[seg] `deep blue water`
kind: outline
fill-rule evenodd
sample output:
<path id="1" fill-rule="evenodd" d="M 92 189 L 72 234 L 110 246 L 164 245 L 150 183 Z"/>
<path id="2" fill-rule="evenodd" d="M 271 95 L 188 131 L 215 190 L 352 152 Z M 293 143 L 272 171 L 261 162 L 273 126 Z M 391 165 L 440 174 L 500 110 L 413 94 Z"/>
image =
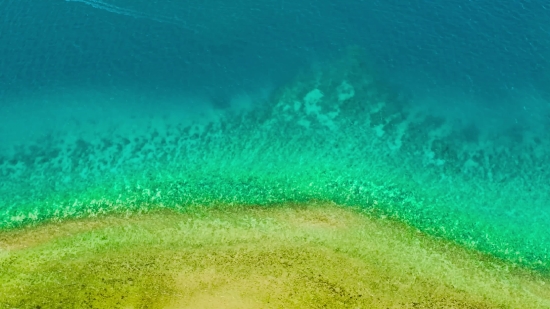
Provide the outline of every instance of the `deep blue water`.
<path id="1" fill-rule="evenodd" d="M 135 197 L 141 190 L 171 192 L 169 200 L 201 202 L 214 200 L 255 203 L 326 198 L 345 204 L 373 205 L 366 192 L 381 201 L 381 209 L 419 227 L 514 261 L 548 265 L 550 192 L 547 186 L 550 170 L 550 5 L 542 1 L 417 1 L 223 0 L 153 1 L 121 0 L 0 0 L 0 193 L 1 227 L 27 220 L 80 215 L 113 205 L 113 199 L 126 194 L 136 208 Z M 188 129 L 192 120 L 224 118 L 221 124 Z M 351 46 L 360 47 L 364 63 L 350 58 L 342 63 Z M 173 192 L 182 182 L 191 187 L 184 198 Z M 319 77 L 304 74 L 319 67 Z M 379 83 L 367 82 L 371 73 Z M 245 106 L 253 112 L 240 114 Z"/>
<path id="2" fill-rule="evenodd" d="M 336 55 L 347 45 L 356 44 L 365 47 L 381 72 L 397 83 L 401 83 L 420 98 L 435 100 L 440 104 L 478 106 L 475 111 L 497 117 L 488 111 L 514 110 L 524 116 L 539 111 L 549 92 L 550 6 L 544 1 L 358 1 L 300 1 L 278 0 L 244 1 L 158 1 L 98 0 L 74 1 L 50 0 L 37 2 L 5 0 L 0 3 L 3 16 L 0 31 L 1 72 L 0 81 L 2 99 L 14 94 L 48 91 L 59 88 L 86 87 L 139 88 L 143 90 L 173 92 L 185 91 L 214 97 L 215 101 L 223 101 L 236 93 L 271 84 L 279 84 L 295 74 L 298 67 Z"/>

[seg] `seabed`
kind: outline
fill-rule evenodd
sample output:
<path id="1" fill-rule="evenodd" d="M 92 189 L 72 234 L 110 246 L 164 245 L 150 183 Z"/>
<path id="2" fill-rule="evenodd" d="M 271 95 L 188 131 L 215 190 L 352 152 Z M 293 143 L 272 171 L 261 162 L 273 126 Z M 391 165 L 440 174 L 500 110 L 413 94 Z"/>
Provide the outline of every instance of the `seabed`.
<path id="1" fill-rule="evenodd" d="M 0 303 L 3 308 L 548 308 L 550 304 L 550 291 L 547 278 L 478 252 L 465 249 L 455 244 L 428 236 L 413 228 L 393 220 L 376 218 L 360 210 L 333 204 L 312 202 L 307 204 L 281 205 L 270 207 L 247 207 L 225 206 L 191 209 L 187 212 L 159 211 L 136 215 L 109 215 L 98 218 L 73 220 L 3 233 L 0 237 L 2 249 L 0 258 L 1 272 Z"/>
<path id="2" fill-rule="evenodd" d="M 456 123 L 419 109 L 411 100 L 379 77 L 358 48 L 350 48 L 341 59 L 305 71 L 266 100 L 246 107 L 231 108 L 209 118 L 188 123 L 168 119 L 144 119 L 135 127 L 95 125 L 72 128 L 71 134 L 50 134 L 17 146 L 0 157 L 0 308 L 489 308 L 550 308 L 550 241 L 548 208 L 550 168 L 550 140 L 547 135 L 515 127 L 505 132 L 484 131 L 468 123 Z"/>

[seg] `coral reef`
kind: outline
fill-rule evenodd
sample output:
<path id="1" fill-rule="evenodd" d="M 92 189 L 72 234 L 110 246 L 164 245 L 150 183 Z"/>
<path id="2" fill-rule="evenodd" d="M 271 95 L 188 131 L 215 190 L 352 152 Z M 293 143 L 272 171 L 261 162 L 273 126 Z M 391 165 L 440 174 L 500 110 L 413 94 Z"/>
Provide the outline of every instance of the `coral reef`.
<path id="1" fill-rule="evenodd" d="M 508 261 L 543 271 L 549 270 L 550 233 L 547 228 L 550 221 L 547 210 L 550 192 L 548 188 L 550 148 L 548 137 L 515 130 L 514 134 L 486 132 L 467 124 L 456 124 L 423 110 L 377 75 L 359 50 L 350 48 L 343 59 L 305 71 L 286 86 L 275 91 L 271 98 L 249 110 L 230 111 L 206 124 L 178 124 L 152 125 L 135 131 L 132 135 L 114 134 L 108 130 L 92 138 L 52 135 L 24 144 L 0 158 L 0 227 L 8 229 L 50 221 L 95 216 L 107 213 L 141 212 L 162 208 L 181 210 L 197 205 L 268 205 L 287 202 L 328 201 L 374 211 L 380 216 L 398 219 L 423 231 L 493 255 Z"/>

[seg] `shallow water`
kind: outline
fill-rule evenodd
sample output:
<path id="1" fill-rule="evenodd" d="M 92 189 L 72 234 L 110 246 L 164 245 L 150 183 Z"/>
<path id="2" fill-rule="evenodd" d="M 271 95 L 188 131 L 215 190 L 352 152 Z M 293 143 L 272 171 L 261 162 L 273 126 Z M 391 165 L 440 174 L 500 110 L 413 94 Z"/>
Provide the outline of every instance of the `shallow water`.
<path id="1" fill-rule="evenodd" d="M 550 291 L 547 278 L 442 240 L 435 240 L 404 224 L 375 218 L 361 210 L 324 203 L 278 205 L 274 207 L 243 207 L 224 205 L 213 207 L 195 207 L 182 213 L 165 210 L 139 215 L 129 214 L 70 220 L 0 234 L 0 308 L 65 308 L 69 307 L 120 308 L 316 308 L 500 308 L 548 308 L 550 304 Z"/>
<path id="2" fill-rule="evenodd" d="M 101 213 L 158 208 L 183 209 L 190 205 L 229 204 L 254 205 L 319 200 L 374 210 L 381 217 L 394 217 L 425 232 L 539 271 L 549 270 L 550 134 L 549 72 L 550 42 L 550 7 L 542 1 L 467 2 L 450 0 L 436 5 L 422 0 L 406 5 L 397 1 L 350 1 L 345 5 L 319 1 L 187 1 L 184 6 L 178 1 L 68 0 L 32 2 L 9 0 L 0 3 L 0 9 L 7 14 L 0 24 L 0 228 L 9 229 L 48 220 L 90 216 Z"/>

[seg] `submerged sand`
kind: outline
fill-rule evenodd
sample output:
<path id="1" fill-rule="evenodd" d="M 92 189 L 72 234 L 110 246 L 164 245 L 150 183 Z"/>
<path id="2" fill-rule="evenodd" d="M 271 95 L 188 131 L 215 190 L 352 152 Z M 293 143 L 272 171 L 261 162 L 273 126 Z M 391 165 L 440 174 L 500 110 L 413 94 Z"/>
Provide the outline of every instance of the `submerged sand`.
<path id="1" fill-rule="evenodd" d="M 185 212 L 159 211 L 142 214 L 113 215 L 55 223 L 0 233 L 0 308 L 550 308 L 550 282 L 543 276 L 443 240 L 435 239 L 401 223 L 374 217 L 360 210 L 324 203 L 312 203 L 305 205 L 287 205 L 269 208 L 224 206 L 209 208 L 196 207 Z"/>

